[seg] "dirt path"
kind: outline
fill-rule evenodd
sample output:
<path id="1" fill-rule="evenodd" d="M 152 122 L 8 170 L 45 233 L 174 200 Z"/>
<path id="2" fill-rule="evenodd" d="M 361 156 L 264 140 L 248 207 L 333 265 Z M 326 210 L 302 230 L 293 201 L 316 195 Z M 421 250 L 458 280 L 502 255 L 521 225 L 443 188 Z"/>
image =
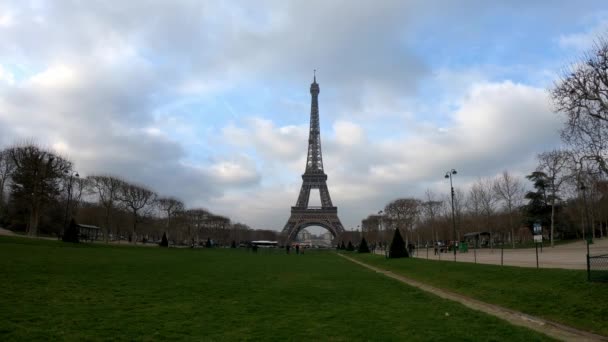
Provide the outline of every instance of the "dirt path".
<path id="1" fill-rule="evenodd" d="M 412 279 L 367 264 L 344 255 L 338 254 L 340 256 L 369 269 L 406 284 L 449 300 L 455 301 L 472 309 L 486 313 L 501 319 L 505 320 L 514 325 L 521 326 L 531 329 L 562 341 L 608 341 L 608 337 L 603 336 L 580 330 L 547 320 L 495 305 L 479 301 L 456 293 L 433 287 Z"/>
<path id="2" fill-rule="evenodd" d="M 0 228 L 0 235 L 3 236 L 15 236 L 18 235 L 13 232 L 9 230 L 2 228 Z"/>

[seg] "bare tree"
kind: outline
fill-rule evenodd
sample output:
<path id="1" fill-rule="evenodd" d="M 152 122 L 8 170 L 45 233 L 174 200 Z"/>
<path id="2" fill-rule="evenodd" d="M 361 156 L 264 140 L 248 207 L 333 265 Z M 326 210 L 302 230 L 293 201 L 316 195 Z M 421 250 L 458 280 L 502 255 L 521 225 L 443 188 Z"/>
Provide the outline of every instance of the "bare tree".
<path id="1" fill-rule="evenodd" d="M 574 64 L 554 86 L 550 93 L 556 110 L 566 115 L 567 121 L 562 133 L 562 139 L 572 147 L 577 153 L 595 161 L 597 166 L 604 174 L 608 174 L 608 166 L 606 160 L 608 156 L 608 147 L 606 139 L 608 135 L 608 40 L 600 37 L 590 52 L 584 55 L 580 63 Z"/>
<path id="2" fill-rule="evenodd" d="M 485 226 L 489 229 L 490 237 L 490 248 L 493 248 L 494 232 L 494 228 L 491 219 L 492 215 L 494 214 L 496 202 L 496 197 L 493 190 L 493 183 L 491 179 L 481 178 L 471 187 L 471 198 L 474 200 L 475 210 L 484 216 L 485 220 Z"/>
<path id="3" fill-rule="evenodd" d="M 496 197 L 502 201 L 504 209 L 506 210 L 508 215 L 512 246 L 515 247 L 515 238 L 514 215 L 517 208 L 522 205 L 525 191 L 521 181 L 517 178 L 514 177 L 505 170 L 495 181 L 493 187 Z"/>
<path id="4" fill-rule="evenodd" d="M 174 216 L 176 212 L 180 212 L 184 210 L 184 203 L 179 200 L 175 198 L 171 197 L 164 197 L 157 199 L 156 203 L 157 203 L 160 209 L 166 214 L 166 218 L 167 222 L 166 227 L 167 231 L 170 231 L 171 225 L 171 221 Z"/>
<path id="5" fill-rule="evenodd" d="M 411 198 L 403 198 L 401 199 L 397 199 L 387 204 L 384 211 L 389 221 L 395 223 L 399 229 L 405 232 L 409 232 L 412 231 L 415 224 L 419 218 L 421 201 L 417 199 Z M 406 233 L 406 241 L 408 237 Z"/>
<path id="6" fill-rule="evenodd" d="M 107 244 L 109 241 L 111 219 L 112 213 L 119 199 L 120 190 L 125 183 L 117 177 L 106 175 L 92 175 L 88 177 L 93 191 L 98 195 L 100 203 L 104 209 L 104 239 Z"/>
<path id="7" fill-rule="evenodd" d="M 2 150 L 0 153 L 0 210 L 2 209 L 5 201 L 5 190 L 8 183 L 7 183 L 15 169 L 15 164 L 11 159 L 8 150 Z"/>
<path id="8" fill-rule="evenodd" d="M 132 231 L 129 237 L 131 242 L 136 243 L 137 237 L 137 225 L 141 219 L 141 210 L 149 206 L 156 200 L 156 194 L 152 191 L 142 186 L 127 183 L 123 183 L 119 191 L 118 199 L 125 207 L 125 208 L 131 212 L 133 221 Z"/>
<path id="9" fill-rule="evenodd" d="M 14 198 L 22 203 L 29 210 L 28 235 L 32 236 L 37 235 L 39 222 L 41 211 L 45 205 L 56 198 L 60 192 L 60 182 L 65 172 L 71 170 L 72 164 L 67 160 L 50 151 L 45 150 L 32 144 L 24 145 L 8 149 L 8 153 L 14 165 L 15 169 L 12 176 L 11 193 Z"/>
<path id="10" fill-rule="evenodd" d="M 62 228 L 65 229 L 68 223 L 78 209 L 81 203 L 82 196 L 85 191 L 89 186 L 88 184 L 88 180 L 84 178 L 80 178 L 78 174 L 74 175 L 70 173 L 66 173 L 63 177 L 63 191 L 65 195 L 66 209 L 64 220 L 64 224 Z"/>
<path id="11" fill-rule="evenodd" d="M 548 188 L 549 194 L 548 199 L 551 206 L 551 223 L 550 232 L 551 246 L 554 246 L 555 207 L 558 200 L 563 183 L 566 181 L 568 175 L 567 173 L 567 169 L 569 161 L 569 156 L 565 151 L 555 150 L 554 151 L 542 153 L 538 155 L 539 165 L 537 170 L 545 173 L 548 178 Z"/>
<path id="12" fill-rule="evenodd" d="M 421 203 L 423 212 L 426 216 L 428 224 L 430 225 L 431 231 L 432 241 L 438 241 L 437 230 L 437 223 L 436 221 L 442 206 L 443 202 L 437 198 L 436 194 L 429 189 L 427 189 L 425 193 L 425 201 Z"/>

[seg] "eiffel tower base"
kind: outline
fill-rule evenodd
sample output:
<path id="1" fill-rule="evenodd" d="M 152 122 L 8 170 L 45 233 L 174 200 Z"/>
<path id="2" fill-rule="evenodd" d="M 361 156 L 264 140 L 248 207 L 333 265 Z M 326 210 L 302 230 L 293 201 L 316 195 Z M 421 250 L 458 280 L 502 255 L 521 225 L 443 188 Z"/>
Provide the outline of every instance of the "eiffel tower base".
<path id="1" fill-rule="evenodd" d="M 291 215 L 282 231 L 281 237 L 282 239 L 282 243 L 286 245 L 292 243 L 295 239 L 298 233 L 304 228 L 312 226 L 319 226 L 328 230 L 332 235 L 335 241 L 341 238 L 344 232 L 344 229 L 337 215 L 337 208 L 312 209 L 292 207 Z"/>

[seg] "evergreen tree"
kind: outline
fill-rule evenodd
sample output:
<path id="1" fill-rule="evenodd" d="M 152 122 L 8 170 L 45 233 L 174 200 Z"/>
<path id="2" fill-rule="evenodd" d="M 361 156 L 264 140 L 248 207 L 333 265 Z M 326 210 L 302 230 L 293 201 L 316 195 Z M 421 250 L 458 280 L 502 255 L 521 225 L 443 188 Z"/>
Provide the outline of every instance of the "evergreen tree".
<path id="1" fill-rule="evenodd" d="M 395 231 L 392 242 L 390 246 L 389 253 L 389 258 L 396 258 L 409 257 L 409 255 L 405 245 L 405 243 L 399 231 L 399 229 L 395 229 Z"/>
<path id="2" fill-rule="evenodd" d="M 367 243 L 366 239 L 363 237 L 360 244 L 358 249 L 358 253 L 370 253 L 370 250 Z"/>
<path id="3" fill-rule="evenodd" d="M 63 242 L 79 243 L 79 228 L 76 223 L 74 219 L 72 219 L 62 238 Z"/>
<path id="4" fill-rule="evenodd" d="M 235 240 L 232 240 L 231 247 L 232 248 L 236 248 L 236 244 Z"/>
<path id="5" fill-rule="evenodd" d="M 211 248 L 212 246 L 212 244 L 210 238 L 208 238 L 205 244 L 206 249 L 207 248 Z"/>
<path id="6" fill-rule="evenodd" d="M 354 251 L 354 247 L 351 242 L 352 241 L 349 241 L 347 246 L 346 249 L 348 251 Z"/>
<path id="7" fill-rule="evenodd" d="M 525 177 L 533 183 L 534 191 L 530 191 L 524 196 L 528 200 L 528 204 L 524 206 L 525 222 L 527 226 L 531 229 L 534 223 L 538 222 L 547 227 L 550 223 L 551 211 L 551 207 L 549 204 L 552 199 L 552 197 L 547 190 L 549 186 L 549 177 L 544 172 L 536 171 Z"/>
<path id="8" fill-rule="evenodd" d="M 344 241 L 342 241 L 339 248 L 341 250 L 346 250 L 346 245 L 345 247 Z"/>
<path id="9" fill-rule="evenodd" d="M 160 247 L 168 247 L 168 238 L 167 240 L 166 232 L 164 232 L 162 238 L 161 242 L 160 243 Z"/>

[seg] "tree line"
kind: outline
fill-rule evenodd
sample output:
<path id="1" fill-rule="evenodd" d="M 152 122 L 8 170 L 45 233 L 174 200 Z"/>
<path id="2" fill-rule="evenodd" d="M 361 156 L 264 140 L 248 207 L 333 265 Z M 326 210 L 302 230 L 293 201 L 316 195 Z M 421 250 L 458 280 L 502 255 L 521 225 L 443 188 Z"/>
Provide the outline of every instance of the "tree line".
<path id="1" fill-rule="evenodd" d="M 564 148 L 542 153 L 537 156 L 538 167 L 523 179 L 506 171 L 494 178 L 480 178 L 466 189 L 456 187 L 454 191 L 453 209 L 456 226 L 456 240 L 462 240 L 464 234 L 481 231 L 490 233 L 490 247 L 497 242 L 514 244 L 530 239 L 533 225 L 539 222 L 545 229 L 544 234 L 553 246 L 555 239 L 604 237 L 608 232 L 608 148 L 608 39 L 599 38 L 591 50 L 582 56 L 581 60 L 568 68 L 549 91 L 555 112 L 566 119 L 561 134 Z M 361 221 L 362 230 L 369 241 L 389 241 L 389 230 L 397 227 L 410 242 L 429 242 L 454 240 L 451 195 L 440 196 L 428 189 L 423 198 L 405 197 L 391 201 L 377 214 L 370 215 Z"/>
<path id="2" fill-rule="evenodd" d="M 231 221 L 228 217 L 215 214 L 203 208 L 186 209 L 184 203 L 178 198 L 161 196 L 147 186 L 129 182 L 114 175 L 100 174 L 81 177 L 74 169 L 74 163 L 55 152 L 32 143 L 25 143 L 0 150 L 0 225 L 15 231 L 22 231 L 31 236 L 43 235 L 62 236 L 70 220 L 74 219 L 78 222 L 100 227 L 103 241 L 127 240 L 133 243 L 153 241 L 158 242 L 165 233 L 174 244 L 202 244 L 212 240 L 214 244 L 225 245 L 258 239 L 276 239 L 276 232 L 264 230 L 254 230 L 245 224 Z"/>

